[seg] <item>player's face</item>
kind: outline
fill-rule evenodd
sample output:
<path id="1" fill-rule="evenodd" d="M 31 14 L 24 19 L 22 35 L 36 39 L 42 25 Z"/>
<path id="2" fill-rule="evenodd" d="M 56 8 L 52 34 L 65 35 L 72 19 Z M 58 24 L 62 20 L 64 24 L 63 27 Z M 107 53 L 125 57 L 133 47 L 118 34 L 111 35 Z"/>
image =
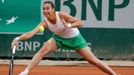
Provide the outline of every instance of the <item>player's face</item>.
<path id="1" fill-rule="evenodd" d="M 45 17 L 50 17 L 54 12 L 54 8 L 52 8 L 50 4 L 47 3 L 43 5 L 43 13 Z"/>

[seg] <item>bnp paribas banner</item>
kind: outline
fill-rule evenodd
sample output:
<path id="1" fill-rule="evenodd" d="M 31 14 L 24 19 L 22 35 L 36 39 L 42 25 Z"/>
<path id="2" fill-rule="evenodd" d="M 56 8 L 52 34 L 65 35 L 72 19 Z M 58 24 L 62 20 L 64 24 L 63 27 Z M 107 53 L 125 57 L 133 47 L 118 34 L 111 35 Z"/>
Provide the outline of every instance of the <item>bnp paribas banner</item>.
<path id="1" fill-rule="evenodd" d="M 132 0 L 50 0 L 53 1 L 56 6 L 56 10 L 58 11 L 62 10 L 67 12 L 73 16 L 74 16 L 80 19 L 84 22 L 85 26 L 83 27 L 92 28 L 134 28 L 134 20 L 133 22 L 134 17 L 133 12 L 134 14 L 133 6 L 134 8 L 134 1 Z M 0 0 L 0 31 L 1 33 L 16 32 L 25 32 L 31 30 L 42 20 L 43 20 L 42 9 L 42 5 L 45 0 Z"/>

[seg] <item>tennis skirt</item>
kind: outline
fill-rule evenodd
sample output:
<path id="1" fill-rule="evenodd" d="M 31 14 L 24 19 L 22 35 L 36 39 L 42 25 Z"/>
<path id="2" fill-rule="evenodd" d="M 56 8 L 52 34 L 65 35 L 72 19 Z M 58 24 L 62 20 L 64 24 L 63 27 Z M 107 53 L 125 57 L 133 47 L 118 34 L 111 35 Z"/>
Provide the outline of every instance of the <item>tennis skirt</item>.
<path id="1" fill-rule="evenodd" d="M 87 46 L 87 43 L 81 34 L 80 34 L 73 38 L 63 38 L 55 34 L 52 36 L 56 41 L 57 45 L 62 49 L 67 50 L 77 50 L 83 48 Z"/>

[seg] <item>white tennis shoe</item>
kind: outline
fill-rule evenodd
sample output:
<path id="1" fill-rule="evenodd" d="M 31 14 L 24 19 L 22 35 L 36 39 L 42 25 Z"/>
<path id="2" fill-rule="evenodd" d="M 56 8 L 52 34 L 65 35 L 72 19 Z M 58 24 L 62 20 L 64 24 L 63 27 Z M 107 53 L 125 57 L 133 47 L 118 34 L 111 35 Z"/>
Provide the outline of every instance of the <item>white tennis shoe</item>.
<path id="1" fill-rule="evenodd" d="M 28 75 L 29 71 L 27 69 L 23 71 L 18 75 Z"/>

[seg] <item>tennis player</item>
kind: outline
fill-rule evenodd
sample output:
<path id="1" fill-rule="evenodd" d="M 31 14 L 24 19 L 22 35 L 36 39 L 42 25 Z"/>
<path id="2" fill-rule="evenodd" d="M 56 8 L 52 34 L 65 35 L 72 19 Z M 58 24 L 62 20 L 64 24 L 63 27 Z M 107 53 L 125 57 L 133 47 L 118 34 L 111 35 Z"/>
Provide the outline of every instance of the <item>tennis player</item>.
<path id="1" fill-rule="evenodd" d="M 83 22 L 80 20 L 64 12 L 57 12 L 56 13 L 54 4 L 50 1 L 45 1 L 43 5 L 43 12 L 45 17 L 44 21 L 43 21 L 33 30 L 29 32 L 22 34 L 22 35 L 15 38 L 12 43 L 12 48 L 15 44 L 16 46 L 18 41 L 19 41 L 28 39 L 32 37 L 37 33 L 39 32 L 39 26 L 43 26 L 44 28 L 48 28 L 50 31 L 54 33 L 51 38 L 51 39 L 48 40 L 43 46 L 35 55 L 32 60 L 28 65 L 25 70 L 20 73 L 20 75 L 28 75 L 28 74 L 32 68 L 38 64 L 44 56 L 50 52 L 57 50 L 60 48 L 62 49 L 75 50 L 77 52 L 87 60 L 87 62 L 88 62 L 96 66 L 101 70 L 106 73 L 110 75 L 119 75 L 115 72 L 107 65 L 100 60 L 95 57 L 91 51 L 90 47 L 87 46 L 87 42 L 85 40 L 82 36 L 78 29 L 78 27 L 82 27 L 83 26 Z"/>

